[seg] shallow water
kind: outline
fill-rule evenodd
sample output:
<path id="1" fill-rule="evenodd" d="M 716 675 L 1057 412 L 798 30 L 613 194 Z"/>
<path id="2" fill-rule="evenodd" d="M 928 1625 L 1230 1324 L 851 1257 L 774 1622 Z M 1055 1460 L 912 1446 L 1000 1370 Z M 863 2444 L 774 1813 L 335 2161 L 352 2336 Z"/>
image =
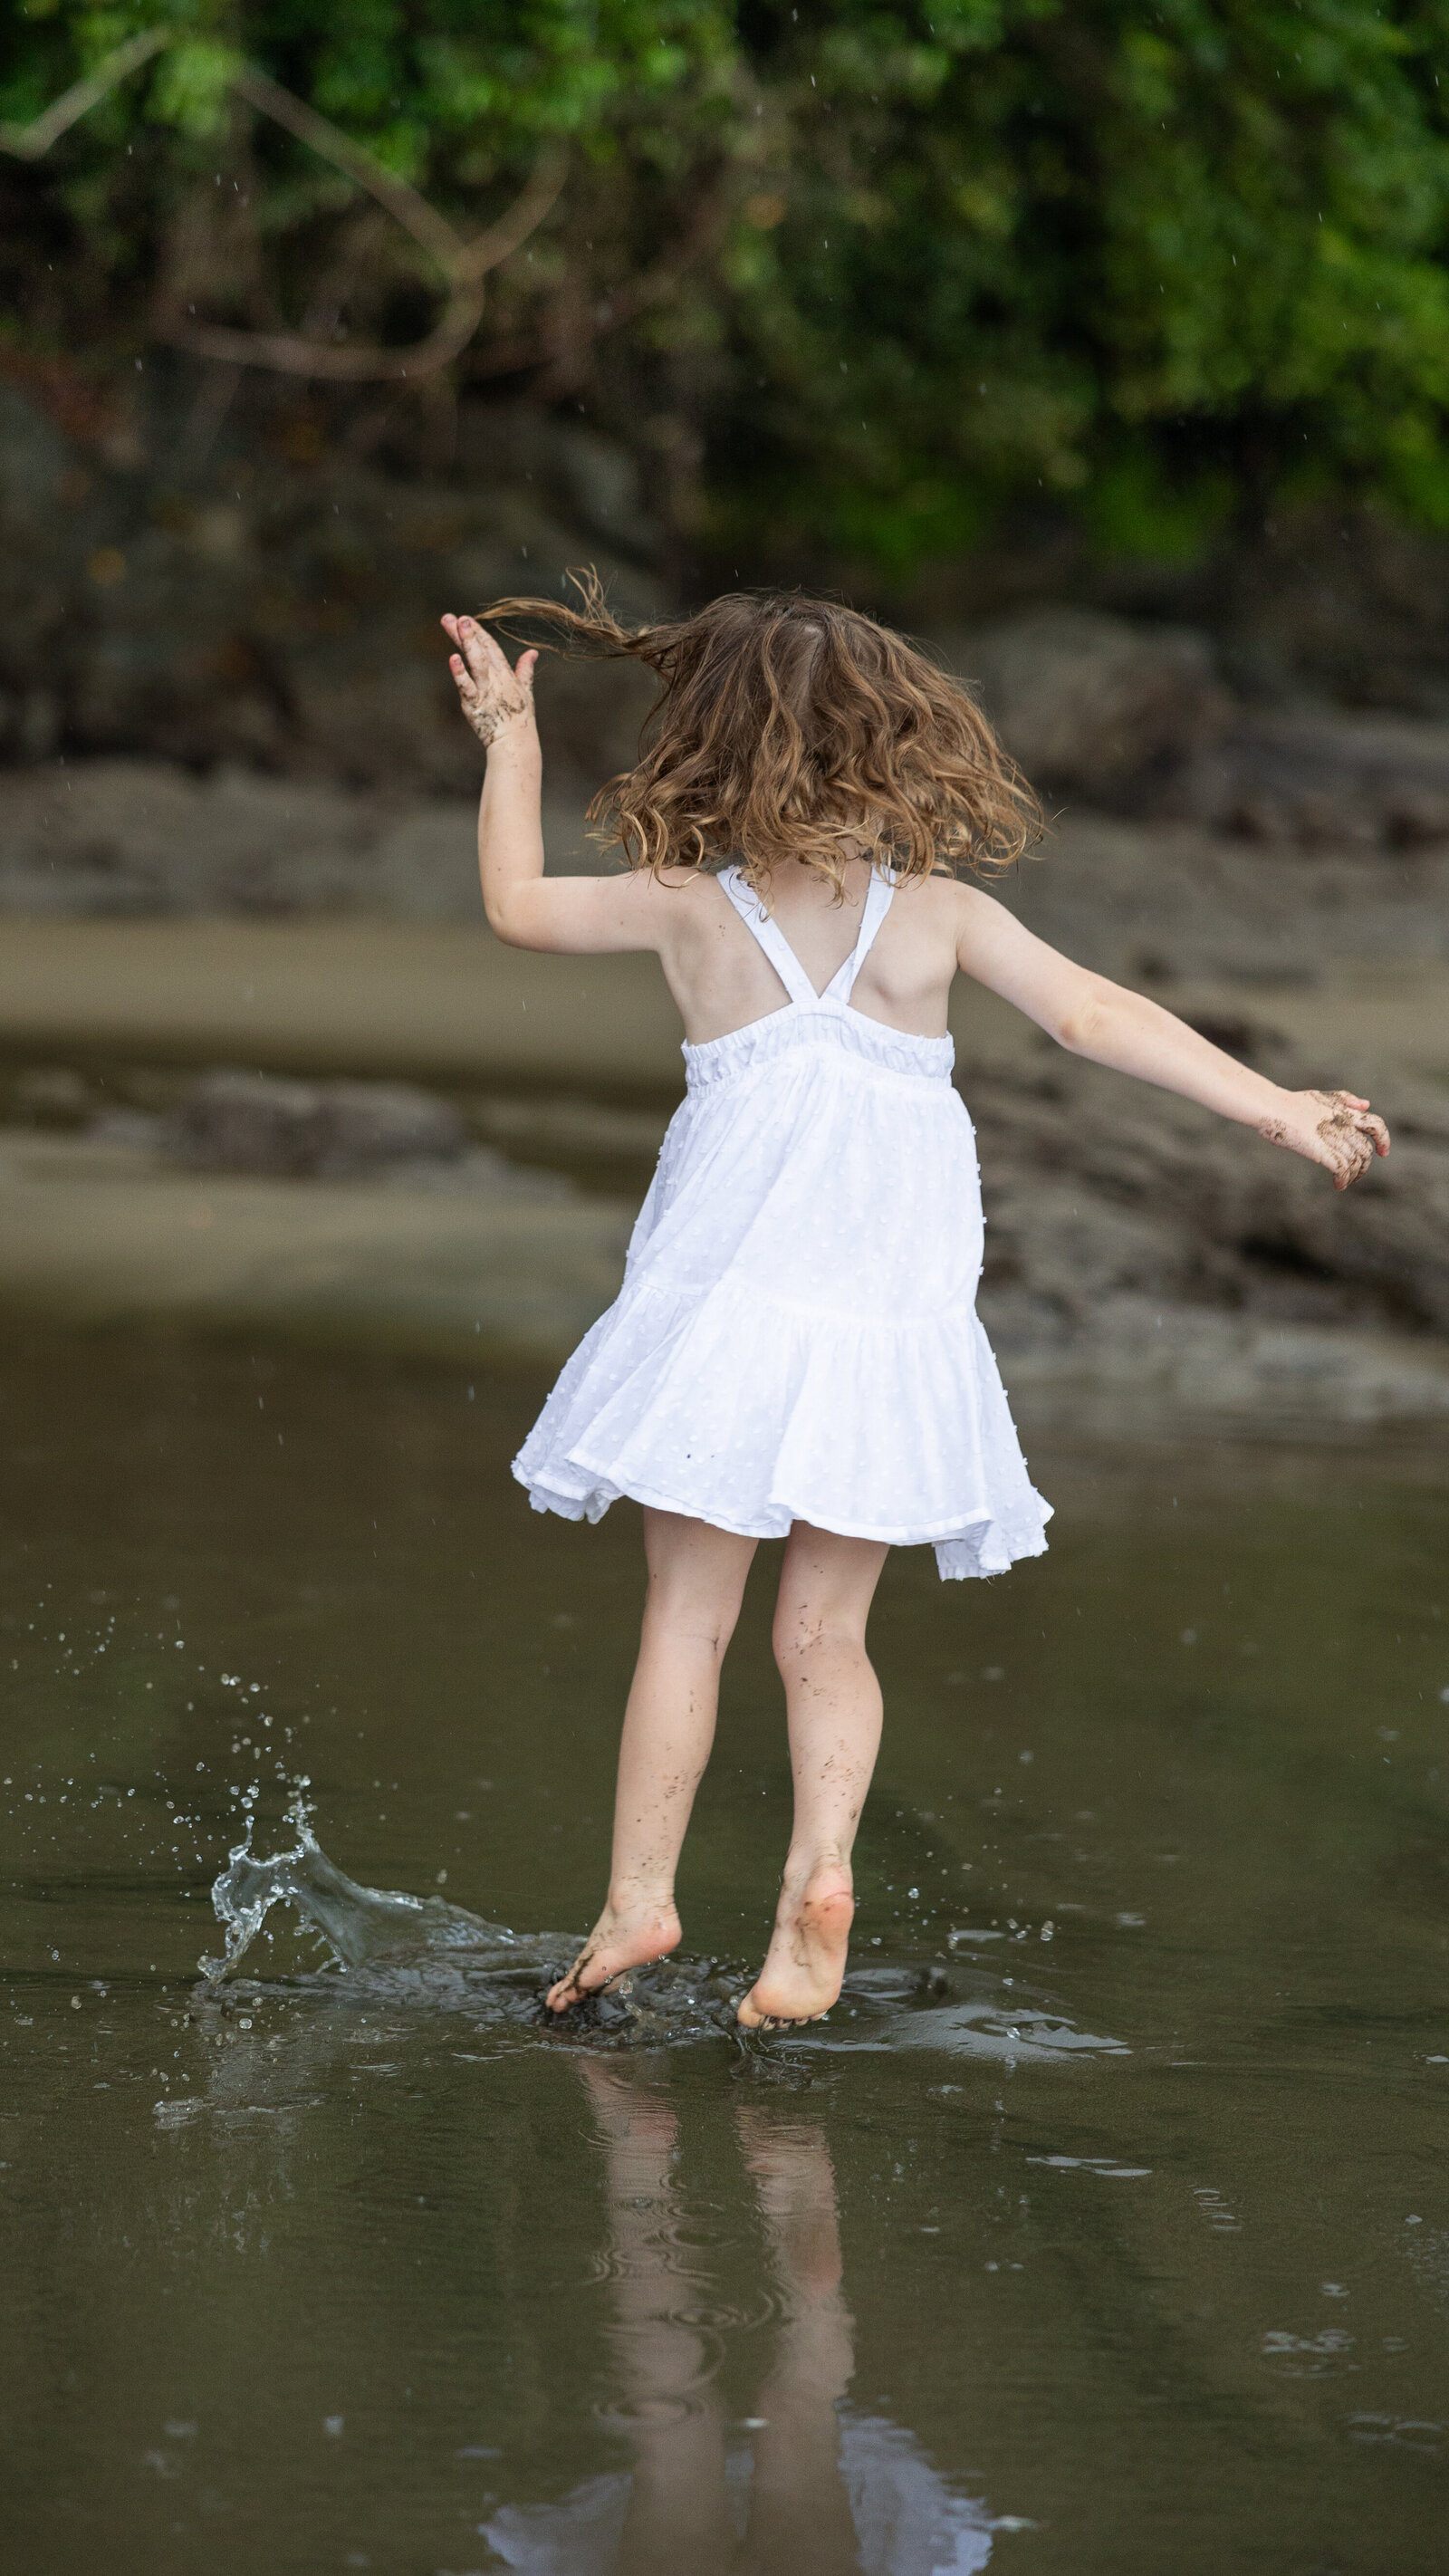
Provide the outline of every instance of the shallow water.
<path id="1" fill-rule="evenodd" d="M 0 2376 L 9 2564 L 31 2570 L 541 2570 L 643 2576 L 959 2571 L 1440 2570 L 1449 2493 L 1449 1473 L 1416 1450 L 1032 1456 L 1057 1509 L 1051 1556 L 992 1586 L 938 1586 L 927 1550 L 888 1566 L 873 1633 L 889 1702 L 886 1751 L 861 1845 L 859 1938 L 842 2007 L 809 2033 L 742 2041 L 728 2007 L 764 1941 L 789 1784 L 769 1652 L 764 1550 L 682 1883 L 689 1955 L 559 2030 L 536 2001 L 600 1887 L 615 1726 L 638 1607 L 637 1529 L 622 1508 L 594 1533 L 533 1520 L 502 1469 L 538 1395 L 534 1385 L 134 1343 L 37 1342 L 0 1362 L 1 1772 L 0 2203 L 6 2242 Z M 211 1886 L 227 1881 L 233 1915 L 276 1895 L 227 1975 Z"/>

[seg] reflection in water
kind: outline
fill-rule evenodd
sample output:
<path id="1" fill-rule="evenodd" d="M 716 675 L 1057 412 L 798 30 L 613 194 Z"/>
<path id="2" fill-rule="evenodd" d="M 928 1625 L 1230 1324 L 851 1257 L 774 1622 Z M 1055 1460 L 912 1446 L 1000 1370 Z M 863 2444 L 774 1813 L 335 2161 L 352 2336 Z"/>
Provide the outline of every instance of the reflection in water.
<path id="1" fill-rule="evenodd" d="M 990 2558 L 992 2524 L 981 2505 L 951 2493 L 906 2431 L 843 2405 L 854 2364 L 853 2321 L 845 2301 L 833 2170 L 823 2130 L 797 2107 L 756 2100 L 738 2106 L 734 2121 L 774 2274 L 778 2319 L 773 2360 L 745 2424 L 732 2426 L 714 2380 L 718 2351 L 701 2299 L 707 2285 L 691 2261 L 675 2173 L 679 2122 L 668 2102 L 621 2064 L 586 2056 L 578 2068 L 605 2144 L 616 2378 L 605 2417 L 627 2432 L 634 2451 L 633 2471 L 586 2481 L 561 2503 L 498 2512 L 484 2533 L 503 2563 L 533 2576 L 843 2576 L 969 2576 Z"/>

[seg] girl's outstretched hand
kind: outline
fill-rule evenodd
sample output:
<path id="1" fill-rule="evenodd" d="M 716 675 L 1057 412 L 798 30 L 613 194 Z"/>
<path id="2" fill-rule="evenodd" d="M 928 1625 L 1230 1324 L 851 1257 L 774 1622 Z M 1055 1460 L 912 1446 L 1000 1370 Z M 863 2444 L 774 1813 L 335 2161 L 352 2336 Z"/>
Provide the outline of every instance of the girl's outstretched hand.
<path id="1" fill-rule="evenodd" d="M 1281 1145 L 1326 1168 L 1333 1176 L 1335 1188 L 1341 1192 L 1365 1174 L 1375 1157 L 1388 1156 L 1391 1139 L 1384 1121 L 1370 1111 L 1367 1100 L 1343 1091 L 1308 1090 L 1284 1095 L 1285 1114 L 1262 1119 L 1259 1132 L 1269 1141 Z"/>
<path id="2" fill-rule="evenodd" d="M 449 668 L 457 686 L 463 715 L 484 746 L 489 748 L 503 732 L 516 728 L 530 730 L 533 723 L 532 683 L 538 656 L 535 650 L 524 651 L 513 669 L 493 637 L 472 619 L 443 614 L 441 625 L 456 648 L 449 656 Z"/>

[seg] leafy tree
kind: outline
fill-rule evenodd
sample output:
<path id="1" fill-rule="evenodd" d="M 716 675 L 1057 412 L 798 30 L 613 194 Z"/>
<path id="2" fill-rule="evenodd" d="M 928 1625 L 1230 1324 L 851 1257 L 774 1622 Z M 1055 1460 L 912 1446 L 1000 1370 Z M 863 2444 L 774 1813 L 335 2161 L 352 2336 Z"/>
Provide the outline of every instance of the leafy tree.
<path id="1" fill-rule="evenodd" d="M 755 59 L 791 104 L 791 206 L 742 299 L 777 418 L 780 385 L 832 423 L 816 505 L 890 554 L 965 536 L 1000 496 L 1034 486 L 1073 496 L 1106 542 L 1184 552 L 1234 498 L 1336 480 L 1377 490 L 1441 523 L 1449 519 L 1446 142 L 1437 71 L 1449 22 L 1443 3 L 1377 8 L 1352 0 L 1074 0 L 926 0 L 921 15 L 837 3 L 825 10 L 756 13 Z M 790 453 L 783 421 L 769 443 Z"/>
<path id="2" fill-rule="evenodd" d="M 1228 514 L 1296 493 L 1344 489 L 1449 526 L 1449 147 L 1441 89 L 1449 0 L 799 0 L 121 0 L 111 8 L 29 0 L 0 29 L 0 115 L 7 119 L 12 367 L 84 348 L 93 367 L 120 367 L 160 336 L 218 360 L 226 332 L 329 349 L 313 379 L 343 408 L 369 401 L 366 352 L 393 374 L 424 352 L 417 400 L 498 390 L 586 406 L 653 459 L 652 481 L 678 527 L 716 553 L 767 518 L 776 548 L 866 559 L 901 579 L 925 556 L 967 548 L 1005 504 L 1039 495 L 1080 515 L 1099 544 L 1189 555 Z M 18 131 L 128 40 L 151 29 L 169 40 L 36 159 L 15 156 Z M 485 272 L 474 315 L 448 262 L 522 199 L 531 230 Z M 444 227 L 433 240 L 386 198 L 388 174 Z"/>

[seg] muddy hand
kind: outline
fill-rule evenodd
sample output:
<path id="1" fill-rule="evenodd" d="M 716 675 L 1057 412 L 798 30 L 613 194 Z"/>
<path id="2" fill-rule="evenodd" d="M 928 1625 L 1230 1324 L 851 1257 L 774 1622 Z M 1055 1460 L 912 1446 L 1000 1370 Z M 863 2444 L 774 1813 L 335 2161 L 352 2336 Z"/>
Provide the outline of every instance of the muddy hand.
<path id="1" fill-rule="evenodd" d="M 1269 1141 L 1282 1145 L 1329 1170 L 1336 1189 L 1342 1192 L 1363 1176 L 1375 1158 L 1388 1156 L 1391 1138 L 1383 1120 L 1371 1112 L 1367 1100 L 1344 1091 L 1310 1090 L 1287 1095 L 1288 1114 L 1263 1121 L 1260 1131 Z"/>
<path id="2" fill-rule="evenodd" d="M 538 656 L 535 650 L 524 651 L 513 669 L 493 637 L 472 619 L 446 614 L 439 621 L 455 647 L 448 659 L 466 721 L 487 748 L 507 729 L 531 727 L 533 717 L 533 679 Z"/>

